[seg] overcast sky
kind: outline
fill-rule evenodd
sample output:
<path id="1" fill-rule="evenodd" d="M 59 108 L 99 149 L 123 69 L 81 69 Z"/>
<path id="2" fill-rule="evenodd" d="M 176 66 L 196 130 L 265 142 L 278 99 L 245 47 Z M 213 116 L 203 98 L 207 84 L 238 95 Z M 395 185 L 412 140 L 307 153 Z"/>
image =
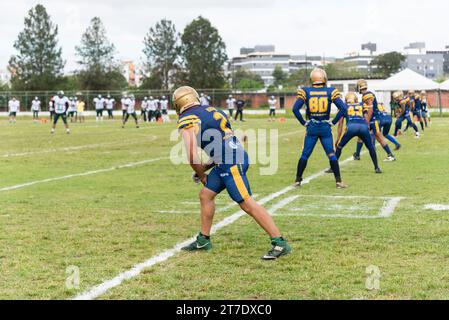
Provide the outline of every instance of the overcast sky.
<path id="1" fill-rule="evenodd" d="M 162 18 L 172 19 L 180 32 L 194 18 L 201 15 L 209 19 L 219 31 L 226 44 L 229 57 L 239 55 L 239 47 L 260 44 L 275 44 L 277 51 L 295 54 L 310 54 L 333 56 L 341 56 L 350 51 L 358 50 L 361 43 L 369 41 L 377 42 L 379 51 L 400 50 L 410 42 L 426 41 L 428 49 L 442 49 L 449 44 L 449 20 L 447 16 L 449 9 L 449 2 L 445 0 L 351 0 L 334 1 L 328 0 L 76 0 L 1 0 L 0 8 L 0 69 L 4 69 L 10 57 L 14 53 L 13 44 L 18 34 L 22 30 L 24 17 L 32 6 L 38 3 L 44 4 L 55 23 L 59 24 L 59 41 L 63 48 L 64 57 L 67 61 L 67 71 L 76 69 L 74 49 L 93 16 L 100 16 L 106 27 L 109 39 L 116 45 L 118 58 L 138 60 L 142 58 L 143 39 L 149 28 Z"/>

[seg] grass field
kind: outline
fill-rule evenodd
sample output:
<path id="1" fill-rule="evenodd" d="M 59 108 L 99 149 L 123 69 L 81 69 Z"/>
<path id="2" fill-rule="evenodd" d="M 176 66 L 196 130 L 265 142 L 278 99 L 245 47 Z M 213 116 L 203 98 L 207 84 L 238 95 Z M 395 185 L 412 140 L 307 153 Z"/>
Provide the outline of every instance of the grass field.
<path id="1" fill-rule="evenodd" d="M 270 128 L 279 130 L 279 170 L 275 176 L 260 176 L 258 166 L 253 166 L 249 173 L 253 191 L 261 200 L 279 191 L 285 191 L 265 204 L 274 214 L 275 220 L 294 248 L 293 254 L 275 262 L 264 262 L 259 259 L 269 247 L 269 240 L 249 217 L 244 216 L 218 231 L 213 238 L 214 250 L 208 253 L 179 253 L 100 295 L 98 299 L 365 299 L 449 299 L 449 212 L 424 209 L 426 204 L 448 204 L 449 118 L 433 118 L 432 126 L 419 141 L 410 133 L 399 138 L 404 147 L 397 154 L 397 163 L 381 163 L 383 175 L 374 175 L 370 159 L 365 153 L 361 162 L 346 161 L 342 167 L 343 178 L 350 187 L 346 190 L 336 190 L 332 175 L 318 175 L 300 190 L 284 189 L 292 184 L 305 130 L 291 117 L 284 123 L 270 123 L 263 119 L 252 118 L 243 124 L 234 124 L 235 129 Z M 153 125 L 145 124 L 138 130 L 131 125 L 121 130 L 119 122 L 96 123 L 91 120 L 84 124 L 72 125 L 72 135 L 66 135 L 60 126 L 53 137 L 48 124 L 33 124 L 30 119 L 20 119 L 16 125 L 10 125 L 6 119 L 0 119 L 0 178 L 0 299 L 70 299 L 169 249 L 195 235 L 199 229 L 198 187 L 191 182 L 191 169 L 186 165 L 174 166 L 168 158 L 173 144 L 169 138 L 175 124 Z M 309 177 L 327 168 L 328 163 L 321 146 L 317 146 L 306 173 Z M 218 199 L 216 223 L 239 211 L 224 193 Z M 80 269 L 80 288 L 66 288 L 67 270 L 71 265 Z M 380 289 L 367 290 L 367 280 L 380 278 Z M 344 151 L 343 158 L 349 158 L 355 149 L 353 141 Z M 366 274 L 369 266 L 377 267 L 381 276 Z M 390 213 L 384 209 L 392 200 L 397 199 Z M 385 154 L 378 150 L 381 160 Z"/>

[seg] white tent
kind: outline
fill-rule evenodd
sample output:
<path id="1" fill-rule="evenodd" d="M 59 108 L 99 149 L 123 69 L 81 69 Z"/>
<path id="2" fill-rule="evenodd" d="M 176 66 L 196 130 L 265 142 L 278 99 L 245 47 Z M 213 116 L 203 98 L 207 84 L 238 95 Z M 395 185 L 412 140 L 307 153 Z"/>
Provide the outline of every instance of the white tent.
<path id="1" fill-rule="evenodd" d="M 449 91 L 449 80 L 446 81 L 440 84 L 440 89 L 442 90 Z"/>
<path id="2" fill-rule="evenodd" d="M 439 84 L 409 69 L 405 69 L 380 83 L 376 85 L 373 89 L 380 91 L 385 91 L 408 90 L 413 90 L 417 91 L 422 90 L 437 90 L 440 88 Z"/>

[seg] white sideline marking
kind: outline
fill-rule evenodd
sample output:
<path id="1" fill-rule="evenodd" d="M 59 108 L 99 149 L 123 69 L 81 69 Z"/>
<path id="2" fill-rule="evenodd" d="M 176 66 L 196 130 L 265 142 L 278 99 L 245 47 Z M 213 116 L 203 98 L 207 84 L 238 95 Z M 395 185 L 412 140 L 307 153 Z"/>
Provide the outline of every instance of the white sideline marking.
<path id="1" fill-rule="evenodd" d="M 144 262 L 136 265 L 132 268 L 120 274 L 115 277 L 100 284 L 76 296 L 73 300 L 93 300 L 104 294 L 111 289 L 121 285 L 123 281 L 129 280 L 140 275 L 143 270 L 150 268 L 157 264 L 165 261 L 172 257 L 181 251 L 182 247 L 189 245 L 192 242 L 196 240 L 196 238 L 192 237 L 157 255 L 152 257 Z M 232 224 L 246 214 L 242 211 L 238 211 L 232 215 L 227 217 L 212 227 L 211 236 L 221 229 Z M 280 190 L 265 197 L 258 202 L 263 205 L 295 189 L 292 185 Z M 303 180 L 302 184 L 307 184 L 316 179 L 326 174 L 325 170 L 323 170 Z M 350 157 L 339 164 L 344 165 L 354 160 L 353 157 Z M 276 209 L 276 204 L 273 208 Z M 281 208 L 277 208 L 278 211 Z"/>
<path id="2" fill-rule="evenodd" d="M 429 204 L 424 206 L 425 209 L 437 211 L 449 211 L 449 205 L 433 204 Z"/>
<path id="3" fill-rule="evenodd" d="M 82 173 L 74 174 L 58 177 L 34 181 L 7 187 L 0 188 L 0 192 L 2 192 L 20 189 L 31 186 L 39 184 L 69 179 L 77 177 L 81 177 L 86 176 L 93 175 L 101 173 L 109 172 L 121 169 L 130 168 L 158 161 L 170 159 L 167 156 L 162 158 L 157 158 L 145 160 L 138 162 L 130 163 L 109 168 L 91 171 L 86 172 Z"/>

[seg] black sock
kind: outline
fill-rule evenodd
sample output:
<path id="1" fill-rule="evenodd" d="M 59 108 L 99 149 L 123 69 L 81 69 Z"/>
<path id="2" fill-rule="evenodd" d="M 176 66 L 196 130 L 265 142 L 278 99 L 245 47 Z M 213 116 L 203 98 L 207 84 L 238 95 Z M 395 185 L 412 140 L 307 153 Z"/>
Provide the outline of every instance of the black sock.
<path id="1" fill-rule="evenodd" d="M 342 182 L 342 180 L 341 178 L 339 164 L 337 160 L 331 160 L 330 163 L 331 168 L 334 173 L 337 184 L 338 183 Z"/>
<path id="2" fill-rule="evenodd" d="M 201 237 L 207 240 L 210 240 L 210 236 L 203 235 L 200 231 L 200 237 Z"/>
<path id="3" fill-rule="evenodd" d="M 303 159 L 300 159 L 298 163 L 297 169 L 296 180 L 297 182 L 301 182 L 302 181 L 302 177 L 306 167 L 308 161 Z"/>

